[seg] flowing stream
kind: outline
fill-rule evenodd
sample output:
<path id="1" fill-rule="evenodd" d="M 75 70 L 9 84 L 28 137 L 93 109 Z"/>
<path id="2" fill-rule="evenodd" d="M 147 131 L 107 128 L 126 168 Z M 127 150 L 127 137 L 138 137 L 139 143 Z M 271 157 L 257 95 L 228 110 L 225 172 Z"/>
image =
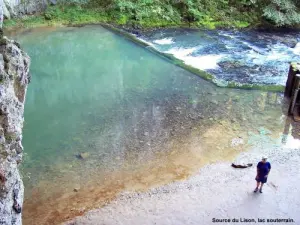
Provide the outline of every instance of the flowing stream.
<path id="1" fill-rule="evenodd" d="M 177 58 L 184 61 L 188 65 L 206 71 L 214 75 L 216 83 L 225 86 L 227 81 L 233 81 L 243 84 L 260 84 L 285 85 L 290 62 L 298 62 L 300 58 L 300 33 L 291 31 L 287 32 L 272 32 L 246 31 L 242 32 L 238 31 L 214 30 L 202 31 L 190 29 L 166 29 L 143 33 L 139 37 L 161 52 L 172 54 Z"/>
<path id="2" fill-rule="evenodd" d="M 286 120 L 282 94 L 278 93 L 220 88 L 176 66 L 141 47 L 99 26 L 86 26 L 79 28 L 40 28 L 16 36 L 32 59 L 31 73 L 32 81 L 28 89 L 25 110 L 25 120 L 23 142 L 25 149 L 24 161 L 21 168 L 25 185 L 24 224 L 55 224 L 79 215 L 90 209 L 101 206 L 112 199 L 122 191 L 145 190 L 150 187 L 157 186 L 188 177 L 205 164 L 223 160 L 231 161 L 238 154 L 249 149 L 258 138 L 268 138 L 280 145 L 300 145 L 295 137 L 300 134 L 294 131 L 292 136 Z M 179 41 L 185 42 L 191 48 L 197 46 L 195 34 L 183 36 L 167 33 L 154 42 L 166 51 L 173 51 Z M 269 82 L 283 82 L 284 74 L 265 79 Z M 236 46 L 233 42 L 226 47 L 239 49 L 240 43 L 236 37 Z M 259 73 L 244 81 L 253 81 L 263 76 Z M 282 64 L 278 65 L 279 70 L 286 72 L 284 57 Z M 199 60 L 199 65 L 206 65 L 208 69 L 217 69 Z M 228 36 L 219 34 L 212 40 L 217 40 L 222 36 L 225 41 Z M 287 49 L 282 53 L 287 59 L 291 50 Z M 269 62 L 261 61 L 262 66 L 270 67 Z M 238 79 L 237 72 L 231 75 L 231 79 Z M 186 54 L 201 50 L 184 50 Z M 220 50 L 211 53 L 219 55 Z M 207 39 L 207 31 L 202 34 Z M 230 75 L 223 73 L 228 79 Z M 208 47 L 212 52 L 215 48 Z"/>

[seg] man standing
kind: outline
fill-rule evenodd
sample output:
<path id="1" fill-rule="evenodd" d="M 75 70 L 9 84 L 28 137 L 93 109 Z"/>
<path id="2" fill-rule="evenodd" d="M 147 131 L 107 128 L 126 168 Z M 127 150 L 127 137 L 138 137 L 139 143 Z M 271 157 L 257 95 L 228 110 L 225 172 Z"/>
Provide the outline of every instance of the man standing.
<path id="1" fill-rule="evenodd" d="M 262 190 L 263 184 L 267 182 L 267 178 L 269 173 L 271 169 L 271 165 L 268 161 L 267 163 L 267 157 L 263 156 L 261 161 L 257 164 L 257 175 L 255 179 L 257 181 L 257 185 L 254 191 L 256 193 L 258 190 L 258 188 L 261 194 L 262 192 Z M 260 190 L 259 188 L 260 185 Z"/>

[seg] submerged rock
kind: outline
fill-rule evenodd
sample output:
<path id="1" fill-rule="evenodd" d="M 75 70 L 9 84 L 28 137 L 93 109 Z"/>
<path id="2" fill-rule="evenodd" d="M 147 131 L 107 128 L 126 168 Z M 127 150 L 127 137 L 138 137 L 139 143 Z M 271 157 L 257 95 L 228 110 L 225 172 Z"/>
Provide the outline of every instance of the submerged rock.
<path id="1" fill-rule="evenodd" d="M 80 189 L 80 187 L 75 187 L 73 190 L 74 192 L 78 192 Z"/>
<path id="2" fill-rule="evenodd" d="M 239 68 L 244 66 L 246 66 L 241 63 L 242 62 L 236 61 L 221 61 L 223 62 L 219 62 L 218 64 L 221 68 L 226 69 L 234 69 Z"/>
<path id="3" fill-rule="evenodd" d="M 25 97 L 28 83 L 29 83 L 29 68 L 30 60 L 27 54 L 20 49 L 19 44 L 0 35 L 0 79 L 0 148 L 0 216 L 0 224 L 22 224 L 21 214 L 24 192 L 23 183 L 19 174 L 18 165 L 21 162 L 23 153 L 22 138 L 23 117 Z"/>
<path id="4" fill-rule="evenodd" d="M 235 147 L 241 145 L 245 144 L 244 143 L 244 140 L 240 137 L 236 138 L 233 138 L 231 142 L 231 147 Z"/>
<path id="5" fill-rule="evenodd" d="M 86 159 L 90 156 L 89 152 L 82 152 L 84 153 L 80 153 L 77 155 L 75 156 L 79 159 Z"/>
<path id="6" fill-rule="evenodd" d="M 291 48 L 293 48 L 297 45 L 298 41 L 296 37 L 294 37 L 291 35 L 287 36 L 289 37 L 283 36 L 282 37 L 278 35 L 273 35 L 272 37 L 279 42 Z"/>

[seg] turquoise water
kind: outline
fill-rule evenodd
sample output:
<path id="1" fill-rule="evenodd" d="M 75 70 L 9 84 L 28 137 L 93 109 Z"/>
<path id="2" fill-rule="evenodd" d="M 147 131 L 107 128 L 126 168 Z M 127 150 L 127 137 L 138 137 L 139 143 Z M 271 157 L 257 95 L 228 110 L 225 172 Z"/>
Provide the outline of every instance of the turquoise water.
<path id="1" fill-rule="evenodd" d="M 41 29 L 21 34 L 16 38 L 32 58 L 31 72 L 32 81 L 28 89 L 25 110 L 25 120 L 23 142 L 25 153 L 22 169 L 26 190 L 26 197 L 28 204 L 33 205 L 40 200 L 29 198 L 39 186 L 46 183 L 49 188 L 42 194 L 48 197 L 62 188 L 65 192 L 72 183 L 83 185 L 93 179 L 96 173 L 99 182 L 113 172 L 124 171 L 125 165 L 127 170 L 133 173 L 146 164 L 156 159 L 158 153 L 166 153 L 159 163 L 166 163 L 169 159 L 167 153 L 176 151 L 184 155 L 190 154 L 187 147 L 191 142 L 191 137 L 198 137 L 196 145 L 202 147 L 201 153 L 207 159 L 215 154 L 222 158 L 229 154 L 235 154 L 239 152 L 230 148 L 231 138 L 242 136 L 246 144 L 248 132 L 260 132 L 262 128 L 269 130 L 279 140 L 284 130 L 285 122 L 283 114 L 282 95 L 278 93 L 219 88 L 184 70 L 158 57 L 150 52 L 99 26 L 88 26 L 80 28 Z M 211 143 L 204 136 L 213 132 L 216 142 Z M 218 143 L 226 146 L 224 152 L 216 151 Z M 78 158 L 78 154 L 86 152 L 88 157 L 83 160 Z M 188 167 L 188 161 L 184 166 Z"/>
<path id="2" fill-rule="evenodd" d="M 236 97 L 233 103 L 238 111 L 229 113 L 238 120 L 249 119 L 247 111 L 254 111 L 251 108 L 260 92 L 247 92 L 239 90 L 219 89 L 191 74 L 162 60 L 145 50 L 98 26 L 91 26 L 83 28 L 73 28 L 61 29 L 54 32 L 50 31 L 35 32 L 21 36 L 19 40 L 32 59 L 32 64 L 31 68 L 32 80 L 28 90 L 25 111 L 24 144 L 26 154 L 23 168 L 31 173 L 31 183 L 40 177 L 32 174 L 45 172 L 56 163 L 63 163 L 81 152 L 97 152 L 99 159 L 99 165 L 105 169 L 111 169 L 117 167 L 119 162 L 114 161 L 116 157 L 122 158 L 126 151 L 134 149 L 142 155 L 143 160 L 148 160 L 144 156 L 150 157 L 154 147 L 158 146 L 168 139 L 170 131 L 179 123 L 187 122 L 189 115 L 199 120 L 199 115 L 208 119 L 215 114 L 219 119 L 224 117 L 222 104 L 218 105 L 218 101 L 224 102 L 228 100 L 230 96 Z M 172 113 L 173 107 L 175 115 L 180 106 L 182 117 L 173 118 Z M 280 115 L 280 107 L 275 112 Z M 216 114 L 215 110 L 221 111 Z M 243 104 L 243 108 L 238 107 Z"/>

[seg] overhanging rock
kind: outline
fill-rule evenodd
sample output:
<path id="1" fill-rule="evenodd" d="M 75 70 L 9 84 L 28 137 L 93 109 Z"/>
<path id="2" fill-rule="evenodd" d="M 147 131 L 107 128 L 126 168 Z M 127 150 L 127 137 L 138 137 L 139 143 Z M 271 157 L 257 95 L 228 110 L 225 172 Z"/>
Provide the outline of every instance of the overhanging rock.
<path id="1" fill-rule="evenodd" d="M 3 37 L 1 29 L 0 40 L 0 216 L 0 224 L 10 225 L 13 224 L 22 224 L 20 211 L 22 207 L 24 191 L 23 184 L 19 173 L 18 166 L 22 160 L 23 148 L 21 141 L 22 141 L 22 135 L 23 119 L 24 105 L 27 87 L 30 79 L 29 76 L 29 70 L 30 60 L 27 54 L 21 50 L 19 44 L 16 42 Z"/>

